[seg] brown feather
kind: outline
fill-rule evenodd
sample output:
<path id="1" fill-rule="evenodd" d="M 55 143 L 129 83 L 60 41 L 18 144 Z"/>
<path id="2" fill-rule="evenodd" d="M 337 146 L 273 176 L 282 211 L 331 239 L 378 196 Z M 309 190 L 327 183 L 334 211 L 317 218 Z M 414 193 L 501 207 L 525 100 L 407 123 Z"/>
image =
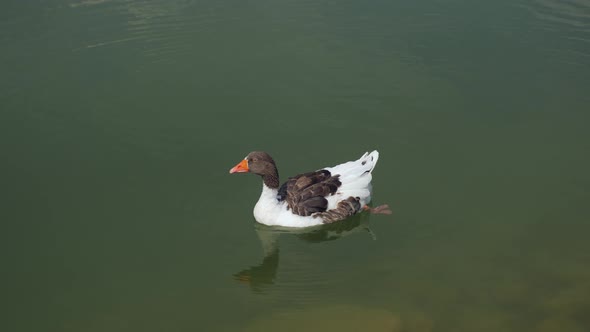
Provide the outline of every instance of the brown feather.
<path id="1" fill-rule="evenodd" d="M 306 173 L 293 177 L 283 184 L 279 190 L 278 197 L 279 201 L 286 200 L 288 207 L 295 214 L 303 216 L 308 216 L 314 213 L 326 211 L 328 203 L 326 197 L 335 193 L 341 184 L 338 178 L 340 175 L 332 176 L 330 172 L 326 170 L 318 170 L 320 171 Z"/>
<path id="2" fill-rule="evenodd" d="M 339 202 L 336 208 L 330 210 L 315 214 L 314 217 L 321 217 L 324 223 L 330 223 L 344 219 L 355 214 L 360 211 L 361 207 L 359 197 L 351 197 Z"/>

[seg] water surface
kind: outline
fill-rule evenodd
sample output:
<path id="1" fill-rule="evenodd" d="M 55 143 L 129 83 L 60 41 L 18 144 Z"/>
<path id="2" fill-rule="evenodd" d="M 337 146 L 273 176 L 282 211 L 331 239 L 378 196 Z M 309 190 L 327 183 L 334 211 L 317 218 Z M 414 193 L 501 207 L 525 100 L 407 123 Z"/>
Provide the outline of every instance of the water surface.
<path id="1" fill-rule="evenodd" d="M 48 1 L 11 1 L 0 4 L 0 111 L 4 289 L 4 331 L 344 331 L 362 328 L 373 331 L 584 331 L 590 328 L 590 247 L 589 243 L 590 135 L 587 131 L 590 77 L 590 4 L 587 0 L 451 1 L 271 1 L 54 0 Z M 374 203 L 391 205 L 393 216 L 359 216 L 338 225 L 298 233 L 256 225 L 251 212 L 260 191 L 260 179 L 251 175 L 229 175 L 226 171 L 252 150 L 267 150 L 277 161 L 282 177 L 350 160 L 373 148 L 382 153 L 374 175 Z"/>

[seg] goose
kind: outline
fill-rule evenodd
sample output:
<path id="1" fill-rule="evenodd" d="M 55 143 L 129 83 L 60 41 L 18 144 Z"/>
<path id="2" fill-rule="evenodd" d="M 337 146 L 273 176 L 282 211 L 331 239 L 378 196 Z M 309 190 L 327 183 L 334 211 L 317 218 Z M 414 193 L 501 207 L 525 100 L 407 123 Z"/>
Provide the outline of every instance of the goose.
<path id="1" fill-rule="evenodd" d="M 262 192 L 253 212 L 256 221 L 264 225 L 302 228 L 337 222 L 363 211 L 382 214 L 392 214 L 387 204 L 374 208 L 367 206 L 371 199 L 372 184 L 372 172 L 375 167 L 380 154 L 375 150 L 370 153 L 366 152 L 359 159 L 291 177 L 280 186 L 278 171 L 274 160 L 268 153 L 261 151 L 250 152 L 247 156 L 229 171 L 230 174 L 237 173 L 253 173 L 262 177 Z"/>

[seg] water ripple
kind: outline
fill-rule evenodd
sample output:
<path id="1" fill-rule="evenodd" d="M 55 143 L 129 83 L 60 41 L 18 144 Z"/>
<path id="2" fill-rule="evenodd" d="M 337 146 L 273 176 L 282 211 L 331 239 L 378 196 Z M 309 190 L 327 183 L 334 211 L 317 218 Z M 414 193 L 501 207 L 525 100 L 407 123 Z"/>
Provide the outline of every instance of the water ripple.
<path id="1" fill-rule="evenodd" d="M 564 25 L 579 29 L 580 31 L 589 32 L 590 20 L 590 0 L 533 0 L 531 4 L 524 6 L 534 14 L 536 18 L 549 24 Z"/>
<path id="2" fill-rule="evenodd" d="M 580 67 L 585 67 L 589 65 L 588 60 L 590 56 L 590 0 L 532 0 L 520 5 L 529 11 L 537 20 L 535 28 L 543 31 L 544 34 L 550 33 L 556 36 L 560 41 L 558 44 L 547 42 L 544 51 L 556 62 L 571 66 Z"/>
<path id="3" fill-rule="evenodd" d="M 104 0 L 86 0 L 69 4 L 71 9 L 89 17 L 110 15 L 116 22 L 103 20 L 94 22 L 97 26 L 91 26 L 81 46 L 75 50 L 120 46 L 133 43 L 134 49 L 148 58 L 150 62 L 161 62 L 174 61 L 174 58 L 187 53 L 194 49 L 195 35 L 206 33 L 213 33 L 219 25 L 235 19 L 223 12 L 217 12 L 225 9 L 225 8 L 209 4 L 205 7 L 199 7 L 204 5 L 189 1 L 126 1 Z"/>
<path id="4" fill-rule="evenodd" d="M 297 306 L 306 306 L 316 303 L 321 303 L 326 295 L 334 296 L 347 290 L 351 279 L 357 271 L 349 271 L 355 259 L 349 257 L 352 253 L 343 256 L 342 251 L 346 243 L 339 241 L 344 238 L 352 237 L 366 245 L 375 239 L 374 234 L 370 231 L 368 216 L 361 215 L 346 221 L 309 230 L 287 230 L 259 225 L 255 226 L 257 233 L 265 252 L 265 256 L 261 264 L 249 268 L 236 273 L 233 277 L 239 281 L 248 284 L 255 293 L 264 293 L 278 303 L 287 303 Z M 329 241 L 329 245 L 320 245 Z M 321 293 L 322 297 L 317 296 Z"/>

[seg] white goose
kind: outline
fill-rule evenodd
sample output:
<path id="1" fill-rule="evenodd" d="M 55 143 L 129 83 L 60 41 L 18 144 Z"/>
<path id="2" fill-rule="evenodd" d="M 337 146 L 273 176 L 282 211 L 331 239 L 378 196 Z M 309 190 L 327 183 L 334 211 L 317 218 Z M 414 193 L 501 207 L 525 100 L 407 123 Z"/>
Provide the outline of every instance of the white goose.
<path id="1" fill-rule="evenodd" d="M 371 208 L 367 206 L 371 199 L 371 187 L 372 173 L 380 154 L 376 151 L 366 153 L 357 160 L 348 162 L 316 171 L 302 174 L 290 178 L 280 187 L 276 164 L 268 153 L 256 151 L 250 153 L 239 163 L 228 172 L 233 173 L 249 172 L 260 175 L 263 181 L 263 188 L 259 199 L 254 209 L 254 217 L 259 223 L 289 227 L 306 227 L 339 221 L 364 210 L 374 213 L 392 214 L 387 205 Z"/>

